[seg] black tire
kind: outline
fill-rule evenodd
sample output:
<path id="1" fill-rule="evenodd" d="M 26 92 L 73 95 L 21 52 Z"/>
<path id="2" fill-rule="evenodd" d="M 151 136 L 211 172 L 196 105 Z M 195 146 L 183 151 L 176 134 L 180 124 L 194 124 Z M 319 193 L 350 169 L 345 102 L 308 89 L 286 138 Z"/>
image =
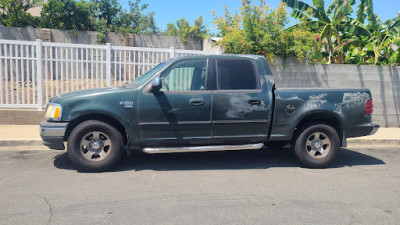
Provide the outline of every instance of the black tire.
<path id="1" fill-rule="evenodd" d="M 294 154 L 297 159 L 305 166 L 309 168 L 325 168 L 334 161 L 339 151 L 340 145 L 340 139 L 338 134 L 336 130 L 332 127 L 328 125 L 324 124 L 310 124 L 305 126 L 299 131 L 294 143 Z"/>
<path id="2" fill-rule="evenodd" d="M 99 172 L 108 170 L 117 164 L 120 160 L 123 154 L 123 139 L 121 134 L 115 127 L 103 122 L 94 120 L 90 120 L 81 123 L 74 128 L 68 139 L 67 152 L 70 159 L 75 166 L 82 170 L 95 172 Z"/>

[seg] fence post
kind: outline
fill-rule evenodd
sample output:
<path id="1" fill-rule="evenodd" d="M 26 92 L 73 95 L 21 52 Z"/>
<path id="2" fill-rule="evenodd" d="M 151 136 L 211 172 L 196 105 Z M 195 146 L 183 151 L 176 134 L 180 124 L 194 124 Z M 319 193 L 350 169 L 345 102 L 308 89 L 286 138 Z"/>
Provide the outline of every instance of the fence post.
<path id="1" fill-rule="evenodd" d="M 170 47 L 170 58 L 176 57 L 175 56 L 175 48 L 174 47 Z"/>
<path id="2" fill-rule="evenodd" d="M 38 110 L 42 110 L 43 108 L 43 77 L 42 52 L 42 40 L 38 39 L 36 39 L 36 58 L 37 72 L 36 70 L 37 76 L 37 94 L 38 98 L 37 107 Z"/>
<path id="3" fill-rule="evenodd" d="M 111 45 L 110 43 L 106 43 L 106 86 L 109 87 L 111 86 Z"/>

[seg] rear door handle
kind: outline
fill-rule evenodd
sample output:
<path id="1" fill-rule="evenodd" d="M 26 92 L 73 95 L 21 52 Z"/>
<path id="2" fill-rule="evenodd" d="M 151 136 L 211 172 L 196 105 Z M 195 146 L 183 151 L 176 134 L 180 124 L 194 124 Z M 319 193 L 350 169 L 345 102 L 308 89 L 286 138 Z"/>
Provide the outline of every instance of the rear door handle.
<path id="1" fill-rule="evenodd" d="M 190 99 L 189 103 L 194 106 L 200 106 L 205 104 L 203 103 L 205 103 L 203 99 L 195 98 L 197 99 Z"/>
<path id="2" fill-rule="evenodd" d="M 248 103 L 253 105 L 257 105 L 261 104 L 261 100 L 259 99 L 250 99 L 249 98 Z"/>

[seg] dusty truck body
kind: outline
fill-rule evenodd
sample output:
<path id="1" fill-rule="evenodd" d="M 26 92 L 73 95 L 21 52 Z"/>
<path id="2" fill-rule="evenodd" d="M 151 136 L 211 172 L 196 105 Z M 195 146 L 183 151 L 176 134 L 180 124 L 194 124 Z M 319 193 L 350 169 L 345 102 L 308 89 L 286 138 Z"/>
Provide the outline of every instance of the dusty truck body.
<path id="1" fill-rule="evenodd" d="M 41 124 L 41 136 L 44 144 L 54 149 L 64 149 L 64 141 L 68 142 L 67 152 L 73 163 L 81 169 L 96 171 L 107 170 L 116 164 L 125 152 L 142 151 L 149 153 L 159 153 L 259 149 L 265 145 L 290 143 L 298 160 L 305 166 L 316 168 L 325 167 L 333 161 L 340 148 L 346 146 L 346 138 L 373 134 L 379 126 L 372 124 L 371 114 L 373 109 L 371 93 L 366 89 L 275 88 L 273 76 L 265 59 L 259 56 L 241 55 L 219 55 L 217 56 L 195 56 L 175 58 L 162 63 L 141 77 L 123 87 L 85 90 L 63 94 L 51 99 L 46 108 L 46 119 Z"/>

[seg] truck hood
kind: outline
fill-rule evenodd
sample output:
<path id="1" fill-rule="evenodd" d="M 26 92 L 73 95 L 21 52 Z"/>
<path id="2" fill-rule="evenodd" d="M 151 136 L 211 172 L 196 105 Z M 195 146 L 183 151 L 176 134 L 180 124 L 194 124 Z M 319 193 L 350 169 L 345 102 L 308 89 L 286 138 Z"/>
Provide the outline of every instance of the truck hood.
<path id="1" fill-rule="evenodd" d="M 61 100 L 67 98 L 82 96 L 88 96 L 86 97 L 92 96 L 105 94 L 115 92 L 117 92 L 124 88 L 115 87 L 113 88 L 109 87 L 107 88 L 99 88 L 83 90 L 75 91 L 66 93 L 59 95 L 54 98 L 53 98 L 49 101 L 52 102 L 51 100 L 55 100 L 56 99 Z"/>

